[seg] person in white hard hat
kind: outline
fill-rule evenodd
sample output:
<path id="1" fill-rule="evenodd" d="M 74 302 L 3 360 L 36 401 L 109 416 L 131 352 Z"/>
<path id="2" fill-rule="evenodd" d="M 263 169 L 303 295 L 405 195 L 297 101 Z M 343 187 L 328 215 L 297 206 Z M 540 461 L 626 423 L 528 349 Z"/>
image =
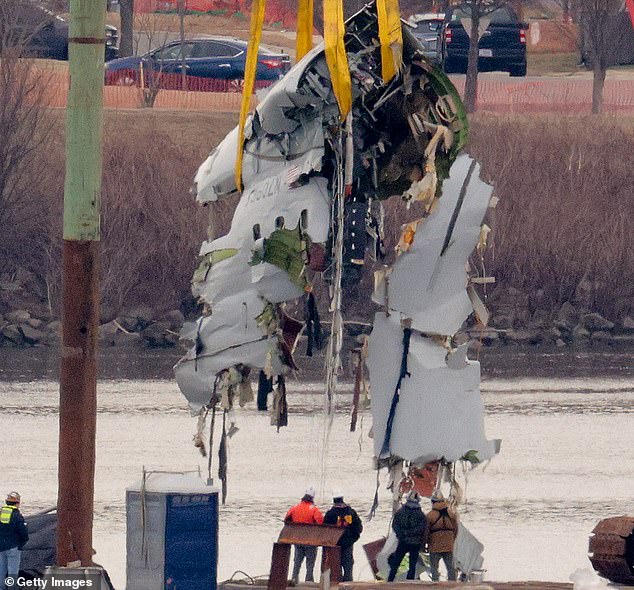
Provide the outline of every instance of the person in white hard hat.
<path id="1" fill-rule="evenodd" d="M 284 521 L 287 524 L 293 523 L 312 524 L 322 524 L 324 518 L 318 507 L 314 504 L 315 490 L 311 485 L 306 490 L 300 502 L 289 510 L 286 515 Z M 299 580 L 299 574 L 304 558 L 306 559 L 306 575 L 305 579 L 308 583 L 314 581 L 314 569 L 317 553 L 317 546 L 295 544 L 294 547 L 294 561 L 292 577 L 293 582 L 297 584 Z"/>
<path id="2" fill-rule="evenodd" d="M 28 529 L 19 509 L 21 498 L 19 492 L 9 492 L 0 513 L 0 590 L 7 590 L 7 587 L 15 586 L 18 576 L 22 549 L 28 540 Z M 10 579 L 9 583 L 5 582 Z"/>

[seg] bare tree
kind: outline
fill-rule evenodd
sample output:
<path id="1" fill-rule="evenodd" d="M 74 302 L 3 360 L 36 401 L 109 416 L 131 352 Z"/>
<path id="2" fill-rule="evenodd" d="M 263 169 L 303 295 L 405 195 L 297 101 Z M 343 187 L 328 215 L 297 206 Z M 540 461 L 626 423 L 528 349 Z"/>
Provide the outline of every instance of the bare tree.
<path id="1" fill-rule="evenodd" d="M 135 22 L 137 26 L 134 36 L 134 54 L 138 55 L 152 49 L 165 45 L 170 37 L 170 32 L 175 24 L 171 20 L 166 19 L 166 15 L 151 13 L 138 14 Z M 142 106 L 152 108 L 162 87 L 163 63 L 160 56 L 156 58 L 152 57 L 141 62 L 138 72 L 124 72 L 116 82 L 120 85 L 137 85 L 142 87 Z"/>
<path id="2" fill-rule="evenodd" d="M 478 80 L 479 42 L 482 35 L 489 25 L 489 15 L 507 3 L 507 0 L 465 0 L 460 6 L 460 10 L 470 17 L 462 19 L 463 25 L 470 39 L 467 70 L 465 85 L 465 94 L 464 101 L 467 112 L 472 113 L 476 111 Z"/>
<path id="3" fill-rule="evenodd" d="M 181 89 L 185 92 L 187 89 L 187 70 L 186 57 L 184 49 L 185 33 L 185 0 L 178 0 L 179 33 L 180 39 L 181 73 Z"/>
<path id="4" fill-rule="evenodd" d="M 134 50 L 134 55 L 138 55 L 166 44 L 170 38 L 170 31 L 174 28 L 175 24 L 174 17 L 166 14 L 148 13 L 140 13 L 135 17 L 136 29 L 133 36 Z"/>
<path id="5" fill-rule="evenodd" d="M 24 26 L 20 9 L 21 0 L 3 0 L 0 4 L 0 139 L 0 231 L 0 259 L 8 260 L 10 248 L 14 247 L 13 254 L 18 253 L 20 242 L 18 238 L 24 223 L 32 223 L 35 215 L 43 214 L 29 207 L 30 197 L 36 189 L 32 173 L 38 153 L 45 148 L 51 136 L 53 120 L 46 106 L 46 92 L 51 76 L 36 67 L 34 60 L 22 58 L 28 51 L 30 37 L 37 32 L 37 27 Z"/>
<path id="6" fill-rule="evenodd" d="M 121 30 L 119 50 L 119 55 L 122 57 L 127 57 L 133 55 L 134 23 L 134 0 L 120 0 L 120 18 Z"/>
<path id="7" fill-rule="evenodd" d="M 592 114 L 601 114 L 603 107 L 603 92 L 606 74 L 609 65 L 614 43 L 612 28 L 614 21 L 614 17 L 622 10 L 622 0 L 576 0 L 580 28 L 584 42 L 582 49 L 582 55 L 592 67 L 593 75 L 592 108 Z"/>

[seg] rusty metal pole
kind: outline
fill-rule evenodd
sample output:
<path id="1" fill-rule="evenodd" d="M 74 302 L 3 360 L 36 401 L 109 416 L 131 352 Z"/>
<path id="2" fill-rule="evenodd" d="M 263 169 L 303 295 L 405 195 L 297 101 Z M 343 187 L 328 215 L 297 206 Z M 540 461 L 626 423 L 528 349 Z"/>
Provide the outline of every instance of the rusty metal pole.
<path id="1" fill-rule="evenodd" d="M 99 308 L 99 280 L 100 200 L 101 196 L 104 56 L 105 48 L 105 0 L 71 0 L 71 19 L 69 39 L 70 86 L 68 97 L 66 125 L 66 169 L 64 198 L 62 340 L 60 379 L 57 564 L 63 566 L 79 560 L 84 567 L 92 564 L 92 537 L 94 490 L 96 419 L 96 361 Z"/>

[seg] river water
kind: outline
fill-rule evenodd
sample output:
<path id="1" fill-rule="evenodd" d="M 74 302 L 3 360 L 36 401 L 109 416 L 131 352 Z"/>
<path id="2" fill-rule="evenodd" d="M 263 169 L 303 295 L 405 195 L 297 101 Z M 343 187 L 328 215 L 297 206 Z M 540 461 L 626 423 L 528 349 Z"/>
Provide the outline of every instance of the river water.
<path id="1" fill-rule="evenodd" d="M 501 455 L 469 474 L 466 483 L 467 504 L 461 508 L 462 522 L 485 544 L 486 579 L 567 581 L 573 570 L 591 567 L 587 557 L 588 535 L 598 521 L 609 516 L 634 515 L 634 369 L 631 355 L 610 353 L 575 354 L 487 353 L 482 356 L 487 437 L 503 439 Z M 273 540 L 277 538 L 284 513 L 310 483 L 318 488 L 318 503 L 326 508 L 333 488 L 340 489 L 360 514 L 367 513 L 374 495 L 376 475 L 372 468 L 372 442 L 367 436 L 372 419 L 364 412 L 357 432 L 349 433 L 350 385 L 342 387 L 323 472 L 320 448 L 324 426 L 319 384 L 289 383 L 289 427 L 276 432 L 266 416 L 251 407 L 237 411 L 240 431 L 230 440 L 228 498 L 220 513 L 219 579 L 227 579 L 238 569 L 252 576 L 268 574 Z M 118 590 L 125 588 L 125 488 L 141 478 L 142 469 L 179 470 L 199 469 L 206 478 L 207 462 L 191 444 L 196 425 L 169 374 L 174 354 L 118 352 L 107 353 L 101 360 L 101 377 L 98 384 L 98 417 L 94 539 L 96 560 L 108 569 Z M 18 489 L 23 495 L 23 511 L 27 514 L 55 503 L 57 479 L 58 384 L 55 377 L 58 359 L 27 351 L 0 350 L 0 448 L 4 449 L 0 492 Z M 362 542 L 371 541 L 387 533 L 391 500 L 381 475 L 380 507 L 373 521 L 366 522 Z M 370 569 L 357 543 L 355 578 L 371 579 Z"/>

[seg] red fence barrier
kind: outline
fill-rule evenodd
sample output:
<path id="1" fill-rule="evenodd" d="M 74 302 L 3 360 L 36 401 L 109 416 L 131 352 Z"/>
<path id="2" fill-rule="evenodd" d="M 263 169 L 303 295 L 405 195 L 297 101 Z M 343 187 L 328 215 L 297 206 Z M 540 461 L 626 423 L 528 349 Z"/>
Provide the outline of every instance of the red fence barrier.
<path id="1" fill-rule="evenodd" d="M 591 113 L 592 95 L 592 80 L 563 78 L 559 79 L 548 78 L 527 80 L 507 79 L 493 80 L 481 79 L 478 83 L 478 110 L 512 113 L 535 112 L 570 113 Z M 603 98 L 604 112 L 634 113 L 634 80 L 622 80 L 608 79 L 605 83 Z M 464 76 L 452 80 L 462 96 L 464 89 Z"/>
<path id="2" fill-rule="evenodd" d="M 168 90 L 183 90 L 183 76 L 179 73 L 156 72 L 151 70 L 146 70 L 142 73 L 140 69 L 123 69 L 106 73 L 105 82 L 106 86 L 123 86 L 144 88 L 151 87 Z M 234 79 L 226 80 L 189 76 L 185 77 L 186 90 L 192 92 L 215 92 L 219 93 L 228 92 L 241 93 L 245 82 L 241 79 Z M 255 91 L 273 85 L 275 80 L 255 80 Z"/>
<path id="3" fill-rule="evenodd" d="M 497 80 L 483 79 L 478 82 L 478 110 L 483 111 L 520 114 L 534 112 L 572 114 L 590 113 L 592 97 L 592 79 L 554 79 L 533 80 L 501 79 Z M 241 99 L 240 88 L 237 82 L 202 79 L 193 82 L 188 91 L 180 90 L 180 74 L 171 74 L 174 78 L 172 87 L 159 90 L 154 107 L 176 110 L 239 111 Z M 604 91 L 604 110 L 608 113 L 634 113 L 634 80 L 606 80 Z M 138 108 L 143 106 L 143 89 L 135 82 L 130 86 L 107 85 L 104 91 L 104 105 L 108 108 Z M 65 107 L 69 83 L 68 73 L 63 72 L 53 72 L 48 75 L 48 104 L 53 107 Z M 464 87 L 464 77 L 452 77 L 454 83 L 462 95 Z M 258 86 L 266 85 L 267 81 L 259 81 Z M 258 101 L 254 95 L 252 106 Z"/>

